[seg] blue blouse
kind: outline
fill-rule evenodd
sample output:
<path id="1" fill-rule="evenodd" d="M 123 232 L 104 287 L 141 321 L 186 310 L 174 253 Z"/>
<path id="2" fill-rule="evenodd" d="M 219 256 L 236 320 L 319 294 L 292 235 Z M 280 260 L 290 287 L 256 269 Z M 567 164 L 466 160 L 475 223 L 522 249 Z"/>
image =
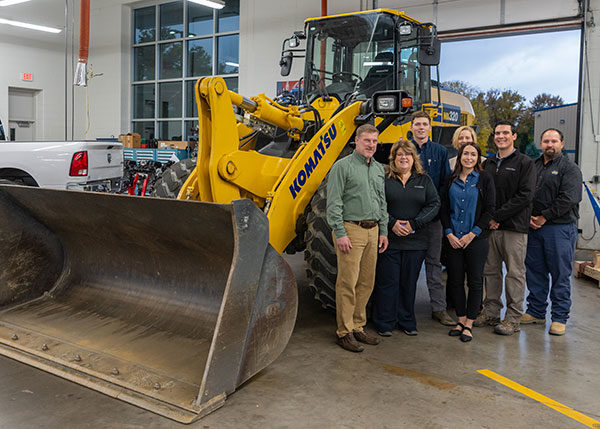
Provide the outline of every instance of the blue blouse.
<path id="1" fill-rule="evenodd" d="M 479 173 L 473 170 L 466 178 L 465 183 L 459 178 L 455 179 L 449 189 L 450 211 L 450 218 L 452 229 L 446 229 L 445 234 L 453 233 L 456 237 L 460 238 L 470 232 L 472 232 L 477 236 L 483 231 L 478 226 L 474 225 L 479 191 L 477 185 L 479 178 Z"/>

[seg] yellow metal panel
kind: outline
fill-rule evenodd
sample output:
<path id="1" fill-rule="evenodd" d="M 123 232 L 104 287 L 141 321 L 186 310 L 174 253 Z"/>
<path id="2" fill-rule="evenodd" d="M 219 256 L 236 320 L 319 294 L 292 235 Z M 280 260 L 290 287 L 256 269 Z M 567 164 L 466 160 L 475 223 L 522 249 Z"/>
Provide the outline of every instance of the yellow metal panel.
<path id="1" fill-rule="evenodd" d="M 347 13 L 332 15 L 310 18 L 306 19 L 305 23 L 324 19 L 341 17 L 358 15 L 368 13 L 378 12 L 379 13 L 386 13 L 399 16 L 409 21 L 419 24 L 421 24 L 421 22 L 413 18 L 406 15 L 404 11 L 401 11 L 392 9 L 388 9 L 380 8 L 382 9 L 377 9 L 365 11 Z"/>
<path id="2" fill-rule="evenodd" d="M 295 228 L 297 219 L 304 211 L 318 187 L 322 182 L 357 127 L 354 122 L 355 117 L 360 113 L 361 102 L 355 102 L 335 116 L 335 118 L 327 122 L 293 159 L 288 170 L 272 190 L 273 200 L 267 215 L 269 222 L 270 244 L 280 253 L 284 251 L 287 246 L 296 235 Z"/>
<path id="3" fill-rule="evenodd" d="M 237 151 L 227 155 L 223 156 L 219 163 L 219 170 L 220 176 L 263 200 L 267 197 L 267 193 L 272 189 L 275 183 L 292 159 L 264 155 L 254 151 Z"/>

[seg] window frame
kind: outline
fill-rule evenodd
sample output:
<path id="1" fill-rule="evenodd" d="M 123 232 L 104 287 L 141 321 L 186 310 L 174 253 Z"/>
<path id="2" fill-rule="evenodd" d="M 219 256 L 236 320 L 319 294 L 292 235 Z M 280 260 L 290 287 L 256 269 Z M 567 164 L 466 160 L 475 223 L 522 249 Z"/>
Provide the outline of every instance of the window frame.
<path id="1" fill-rule="evenodd" d="M 189 132 L 186 128 L 186 124 L 190 121 L 198 121 L 197 116 L 188 116 L 187 107 L 187 87 L 189 81 L 197 82 L 198 76 L 188 77 L 188 42 L 196 40 L 211 39 L 212 52 L 211 57 L 211 76 L 220 76 L 227 79 L 236 78 L 239 86 L 239 64 L 236 73 L 218 74 L 218 46 L 219 38 L 224 36 L 237 35 L 239 44 L 240 30 L 230 31 L 219 32 L 219 10 L 213 10 L 212 27 L 212 33 L 188 37 L 188 11 L 190 2 L 186 0 L 181 0 L 183 7 L 183 37 L 160 40 L 160 5 L 176 2 L 170 1 L 158 1 L 151 5 L 142 6 L 131 9 L 131 21 L 130 44 L 131 66 L 129 92 L 131 102 L 129 115 L 132 132 L 135 128 L 136 123 L 145 123 L 154 122 L 154 140 L 167 140 L 171 137 L 161 135 L 160 124 L 166 121 L 179 121 L 181 129 L 181 138 L 185 139 Z M 182 52 L 181 77 L 161 79 L 160 74 L 161 63 L 160 58 L 160 46 L 169 43 L 181 42 L 182 46 Z M 181 86 L 181 117 L 160 117 L 160 96 L 159 91 L 160 83 L 179 82 Z M 155 22 L 154 41 L 136 43 L 135 11 L 150 7 L 155 7 Z M 147 118 L 135 118 L 135 87 L 144 84 L 154 84 L 154 116 Z M 135 52 L 136 48 L 154 46 L 154 79 L 144 80 L 135 80 L 136 74 L 136 59 Z M 239 60 L 239 45 L 238 46 L 238 62 Z"/>

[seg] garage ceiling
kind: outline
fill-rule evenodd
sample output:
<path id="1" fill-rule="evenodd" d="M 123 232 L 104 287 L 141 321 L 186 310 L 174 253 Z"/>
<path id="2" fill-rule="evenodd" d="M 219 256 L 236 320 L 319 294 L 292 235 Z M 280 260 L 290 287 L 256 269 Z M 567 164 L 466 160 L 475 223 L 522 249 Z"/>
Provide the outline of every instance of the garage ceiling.
<path id="1" fill-rule="evenodd" d="M 55 34 L 12 26 L 4 24 L 0 24 L 0 40 L 21 44 L 27 44 L 33 42 L 39 43 L 44 42 L 51 45 L 58 44 L 64 47 L 65 4 L 65 0 L 32 0 L 28 2 L 4 7 L 0 7 L 0 18 L 57 28 L 63 30 L 61 33 Z"/>

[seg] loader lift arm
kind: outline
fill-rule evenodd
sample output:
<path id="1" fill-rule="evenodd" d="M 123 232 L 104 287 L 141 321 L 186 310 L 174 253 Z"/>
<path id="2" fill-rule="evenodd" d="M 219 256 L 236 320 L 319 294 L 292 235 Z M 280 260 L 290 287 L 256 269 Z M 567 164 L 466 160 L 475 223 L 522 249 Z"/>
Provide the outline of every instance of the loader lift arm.
<path id="1" fill-rule="evenodd" d="M 296 222 L 344 148 L 352 138 L 357 127 L 361 124 L 372 119 L 373 113 L 387 118 L 381 122 L 387 126 L 398 116 L 408 113 L 410 106 L 410 97 L 403 91 L 388 91 L 374 94 L 373 100 L 352 102 L 333 116 L 307 142 L 302 142 L 302 135 L 310 116 L 302 113 L 298 106 L 281 106 L 262 95 L 249 99 L 227 89 L 222 77 L 204 77 L 196 82 L 196 95 L 199 117 L 199 147 L 196 167 L 180 190 L 178 198 L 229 204 L 236 199 L 248 198 L 254 201 L 266 214 L 269 221 L 269 242 L 281 254 L 296 235 Z M 300 142 L 299 148 L 291 159 L 265 155 L 256 151 L 239 148 L 238 121 L 231 105 L 242 108 L 251 118 L 250 122 L 266 122 L 287 131 L 290 138 Z M 395 109 L 385 111 L 377 108 L 378 101 L 386 97 L 395 100 Z"/>

